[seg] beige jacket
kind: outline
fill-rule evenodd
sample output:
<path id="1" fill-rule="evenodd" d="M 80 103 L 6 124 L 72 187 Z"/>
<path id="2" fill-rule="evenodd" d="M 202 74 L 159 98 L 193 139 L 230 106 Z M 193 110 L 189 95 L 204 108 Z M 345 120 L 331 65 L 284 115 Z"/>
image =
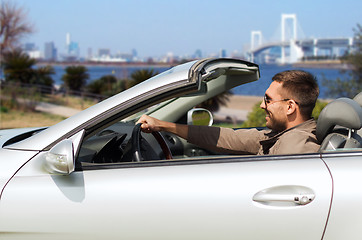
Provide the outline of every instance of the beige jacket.
<path id="1" fill-rule="evenodd" d="M 255 154 L 259 155 L 272 154 L 285 154 L 308 153 L 317 152 L 319 148 L 319 144 L 316 138 L 315 132 L 316 130 L 316 122 L 312 119 L 279 133 L 271 130 L 244 129 L 234 130 L 230 128 L 225 128 L 201 126 L 189 126 L 188 137 L 188 142 L 192 143 L 207 149 L 218 152 L 238 154 Z"/>

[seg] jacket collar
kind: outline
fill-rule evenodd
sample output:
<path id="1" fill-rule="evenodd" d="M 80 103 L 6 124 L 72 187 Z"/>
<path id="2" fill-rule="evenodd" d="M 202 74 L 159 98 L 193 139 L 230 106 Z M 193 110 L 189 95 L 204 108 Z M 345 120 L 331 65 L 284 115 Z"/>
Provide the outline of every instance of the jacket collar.
<path id="1" fill-rule="evenodd" d="M 316 123 L 314 119 L 312 118 L 302 123 L 290 128 L 280 132 L 272 130 L 271 132 L 265 133 L 265 136 L 268 138 L 265 140 L 262 141 L 267 141 L 271 139 L 277 138 L 287 132 L 297 128 L 301 130 L 309 130 L 316 127 Z"/>

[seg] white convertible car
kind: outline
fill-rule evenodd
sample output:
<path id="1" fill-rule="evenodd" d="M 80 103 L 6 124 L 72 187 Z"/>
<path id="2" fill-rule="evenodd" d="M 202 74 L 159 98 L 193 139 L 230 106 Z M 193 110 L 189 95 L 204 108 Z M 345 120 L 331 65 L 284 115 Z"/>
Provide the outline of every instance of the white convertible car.
<path id="1" fill-rule="evenodd" d="M 362 144 L 361 133 L 362 119 L 361 96 L 354 99 L 343 98 L 332 101 L 322 112 L 318 121 L 317 136 L 322 143 L 320 151 L 312 154 L 254 156 L 246 155 L 220 155 L 192 145 L 170 133 L 141 134 L 135 122 L 143 112 L 166 121 L 189 123 L 212 122 L 212 117 L 206 110 L 193 108 L 200 103 L 229 89 L 259 79 L 259 69 L 256 64 L 234 59 L 202 59 L 177 66 L 85 110 L 49 128 L 0 130 L 0 239 L 166 239 L 303 239 L 362 239 Z"/>

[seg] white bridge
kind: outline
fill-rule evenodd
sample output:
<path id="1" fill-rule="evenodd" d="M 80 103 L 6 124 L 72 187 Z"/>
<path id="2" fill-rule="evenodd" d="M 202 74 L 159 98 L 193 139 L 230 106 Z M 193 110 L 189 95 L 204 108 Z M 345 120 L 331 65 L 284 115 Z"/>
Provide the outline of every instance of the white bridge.
<path id="1" fill-rule="evenodd" d="M 280 40 L 272 42 L 263 43 L 262 31 L 251 31 L 251 46 L 248 55 L 250 61 L 255 61 L 259 63 L 272 63 L 287 64 L 296 62 L 305 59 L 315 59 L 319 58 L 328 59 L 334 59 L 340 57 L 347 51 L 351 51 L 355 43 L 353 38 L 312 38 L 298 39 L 297 32 L 297 19 L 296 14 L 282 14 L 281 23 L 281 36 Z M 286 31 L 291 29 L 293 31 Z M 287 24 L 291 22 L 291 24 Z"/>

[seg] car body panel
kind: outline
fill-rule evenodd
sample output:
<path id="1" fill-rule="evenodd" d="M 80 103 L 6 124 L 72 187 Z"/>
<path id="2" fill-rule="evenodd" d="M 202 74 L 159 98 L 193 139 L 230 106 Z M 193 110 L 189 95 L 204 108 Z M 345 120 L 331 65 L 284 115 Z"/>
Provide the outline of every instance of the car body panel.
<path id="1" fill-rule="evenodd" d="M 0 145 L 1 147 L 7 142 L 15 137 L 20 137 L 18 136 L 29 134 L 29 136 L 35 132 L 44 128 L 40 128 L 39 127 L 35 128 L 24 128 L 10 129 L 6 129 L 0 130 Z"/>
<path id="2" fill-rule="evenodd" d="M 99 238 L 99 229 L 102 229 L 102 237 L 112 239 L 121 237 L 127 239 L 156 239 L 263 239 L 267 238 L 290 239 L 320 239 L 326 223 L 332 194 L 332 182 L 328 170 L 318 156 L 314 155 L 307 158 L 278 160 L 274 157 L 267 157 L 263 160 L 253 157 L 216 158 L 206 161 L 197 159 L 172 162 L 166 165 L 158 164 L 132 164 L 125 167 L 113 165 L 104 165 L 98 169 L 76 172 L 68 176 L 51 176 L 40 171 L 34 175 L 34 166 L 27 164 L 8 185 L 1 200 L 0 232 L 5 230 L 12 233 L 13 238 L 28 233 L 60 239 L 72 232 L 80 239 L 86 238 L 93 239 Z M 275 187 L 286 189 L 283 194 L 293 193 L 292 186 L 302 186 L 311 190 L 315 197 L 313 201 L 306 205 L 299 205 L 292 202 L 271 201 L 262 203 L 253 201 L 253 196 L 258 192 Z M 23 192 L 24 198 L 18 198 L 19 192 Z M 31 163 L 38 165 L 39 157 Z"/>
<path id="3" fill-rule="evenodd" d="M 1 155 L 0 162 L 0 198 L 1 200 L 2 193 L 4 188 L 8 182 L 23 165 L 35 156 L 39 152 L 35 151 L 18 151 L 7 149 L 0 149 L 0 157 Z"/>
<path id="4" fill-rule="evenodd" d="M 362 233 L 361 225 L 362 221 L 362 206 L 361 202 L 362 196 L 362 191 L 361 187 L 362 179 L 361 169 L 362 169 L 362 152 L 350 153 L 345 153 L 341 152 L 339 153 L 323 154 L 323 160 L 325 161 L 329 168 L 333 177 L 333 200 L 329 220 L 325 235 L 325 239 L 361 239 Z"/>

